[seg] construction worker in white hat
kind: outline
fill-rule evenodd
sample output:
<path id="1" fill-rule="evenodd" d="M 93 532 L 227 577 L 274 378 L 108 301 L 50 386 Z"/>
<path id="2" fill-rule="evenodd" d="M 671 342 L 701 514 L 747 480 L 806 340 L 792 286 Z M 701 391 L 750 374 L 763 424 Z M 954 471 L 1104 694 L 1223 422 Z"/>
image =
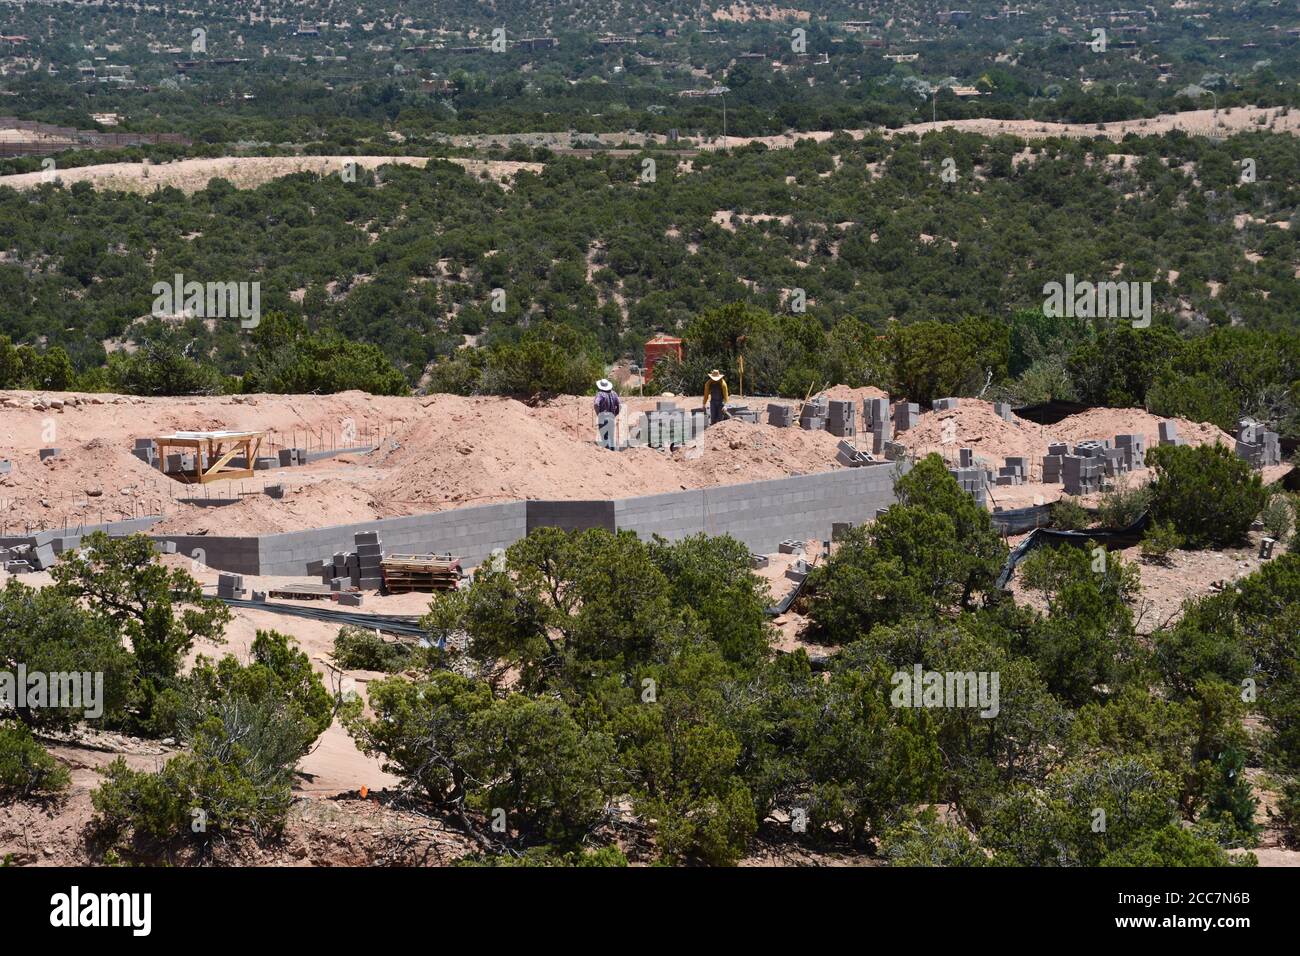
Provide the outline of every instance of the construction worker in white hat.
<path id="1" fill-rule="evenodd" d="M 709 424 L 714 424 L 722 420 L 725 416 L 725 406 L 729 399 L 729 390 L 722 372 L 715 368 L 709 374 L 703 390 L 703 402 L 708 418 Z"/>
<path id="2" fill-rule="evenodd" d="M 603 378 L 596 383 L 597 392 L 594 403 L 598 435 L 598 444 L 612 451 L 617 448 L 616 421 L 621 407 L 620 400 L 610 380 Z"/>

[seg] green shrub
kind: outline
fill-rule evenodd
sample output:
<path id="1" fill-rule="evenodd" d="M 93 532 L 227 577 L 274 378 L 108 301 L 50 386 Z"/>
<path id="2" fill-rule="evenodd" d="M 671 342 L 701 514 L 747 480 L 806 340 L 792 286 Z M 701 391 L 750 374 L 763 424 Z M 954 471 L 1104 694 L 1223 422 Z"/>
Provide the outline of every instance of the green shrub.
<path id="1" fill-rule="evenodd" d="M 1171 522 L 1190 548 L 1224 547 L 1240 543 L 1268 499 L 1259 475 L 1228 448 L 1215 444 L 1196 446 L 1163 446 L 1149 449 L 1146 462 L 1156 469 L 1151 488 L 1151 511 L 1154 520 Z"/>
<path id="2" fill-rule="evenodd" d="M 411 661 L 411 650 L 406 644 L 386 642 L 377 632 L 351 625 L 341 627 L 335 640 L 333 654 L 336 665 L 343 669 L 394 672 L 402 669 Z"/>
<path id="3" fill-rule="evenodd" d="M 43 749 L 25 725 L 16 721 L 0 721 L 0 796 L 20 798 L 51 795 L 66 789 L 70 781 L 69 771 Z"/>
<path id="4" fill-rule="evenodd" d="M 1163 564 L 1168 564 L 1172 552 L 1182 546 L 1183 540 L 1171 523 L 1153 523 L 1146 532 L 1141 542 L 1140 547 L 1142 558 L 1150 563 Z"/>
<path id="5" fill-rule="evenodd" d="M 1287 494 L 1277 493 L 1271 496 L 1259 516 L 1265 534 L 1280 544 L 1285 543 L 1292 535 L 1295 524 L 1294 505 Z"/>
<path id="6" fill-rule="evenodd" d="M 295 710 L 272 701 L 252 701 L 226 696 L 212 706 L 211 715 L 189 731 L 190 750 L 171 759 L 157 772 L 132 770 L 120 757 L 104 770 L 105 782 L 91 794 L 95 815 L 92 823 L 96 836 L 111 845 L 130 837 L 170 845 L 186 839 L 205 846 L 215 837 L 227 838 L 248 833 L 260 837 L 281 830 L 292 799 L 291 788 L 296 761 L 302 752 L 303 726 Z"/>
<path id="7" fill-rule="evenodd" d="M 1086 510 L 1079 502 L 1077 498 L 1063 497 L 1052 504 L 1051 515 L 1052 527 L 1062 530 L 1083 530 L 1091 525 L 1092 519 Z"/>
<path id="8" fill-rule="evenodd" d="M 1102 494 L 1098 504 L 1098 515 L 1100 526 L 1104 528 L 1127 528 L 1140 518 L 1149 508 L 1151 499 L 1151 489 L 1144 485 L 1130 487 L 1125 479 L 1121 478 L 1113 489 Z"/>
<path id="9" fill-rule="evenodd" d="M 1294 846 L 1300 844 L 1300 780 L 1290 780 L 1284 786 L 1275 811 L 1271 811 L 1270 815 L 1279 822 L 1283 829 L 1288 843 Z"/>

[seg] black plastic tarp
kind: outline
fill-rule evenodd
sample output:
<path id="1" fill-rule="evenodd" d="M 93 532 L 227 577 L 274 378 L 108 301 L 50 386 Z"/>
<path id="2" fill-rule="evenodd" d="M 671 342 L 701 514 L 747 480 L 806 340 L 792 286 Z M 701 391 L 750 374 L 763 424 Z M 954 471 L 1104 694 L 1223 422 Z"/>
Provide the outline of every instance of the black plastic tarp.
<path id="1" fill-rule="evenodd" d="M 1149 523 L 1149 515 L 1145 513 L 1128 527 L 1121 529 L 1094 529 L 1083 531 L 1067 531 L 1042 528 L 1035 529 L 1010 554 L 995 584 L 998 589 L 1005 589 L 1018 564 L 1036 548 L 1043 545 L 1055 546 L 1066 545 L 1083 548 L 1091 542 L 1108 550 L 1127 548 L 1139 543 Z"/>
<path id="2" fill-rule="evenodd" d="M 1017 417 L 1043 425 L 1055 424 L 1067 417 L 1090 410 L 1093 406 L 1072 402 L 1056 400 L 1032 405 L 1013 408 L 1013 412 Z"/>

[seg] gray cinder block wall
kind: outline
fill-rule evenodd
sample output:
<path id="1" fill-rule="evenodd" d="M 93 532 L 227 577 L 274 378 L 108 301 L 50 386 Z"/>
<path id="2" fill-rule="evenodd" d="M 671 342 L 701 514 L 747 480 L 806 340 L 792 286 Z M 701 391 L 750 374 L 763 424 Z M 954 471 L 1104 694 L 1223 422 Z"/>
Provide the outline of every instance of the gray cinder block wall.
<path id="1" fill-rule="evenodd" d="M 570 530 L 598 527 L 610 530 L 629 530 L 646 539 L 657 533 L 671 541 L 701 533 L 712 535 L 731 534 L 755 552 L 774 552 L 782 540 L 831 539 L 835 524 L 867 522 L 894 502 L 893 481 L 910 467 L 906 462 L 889 462 L 802 476 L 623 499 L 592 501 L 520 501 L 270 535 L 239 537 L 172 535 L 150 536 L 160 547 L 196 559 L 207 567 L 235 574 L 301 576 L 310 575 L 309 566 L 354 548 L 356 534 L 379 532 L 386 553 L 453 553 L 470 565 L 483 563 L 496 548 L 505 548 L 538 527 L 558 527 Z M 146 531 L 157 517 L 104 526 L 112 534 Z M 93 530 L 84 528 L 43 533 L 40 542 Z"/>

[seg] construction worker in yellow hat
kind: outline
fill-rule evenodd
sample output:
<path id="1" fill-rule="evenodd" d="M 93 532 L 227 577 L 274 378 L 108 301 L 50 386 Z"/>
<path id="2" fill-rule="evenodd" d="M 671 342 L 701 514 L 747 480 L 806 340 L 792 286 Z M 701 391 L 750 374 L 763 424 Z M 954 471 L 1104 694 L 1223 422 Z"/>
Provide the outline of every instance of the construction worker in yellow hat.
<path id="1" fill-rule="evenodd" d="M 703 403 L 710 424 L 714 424 L 722 420 L 725 416 L 725 406 L 729 399 L 729 390 L 722 372 L 714 368 L 709 374 L 703 390 Z"/>

